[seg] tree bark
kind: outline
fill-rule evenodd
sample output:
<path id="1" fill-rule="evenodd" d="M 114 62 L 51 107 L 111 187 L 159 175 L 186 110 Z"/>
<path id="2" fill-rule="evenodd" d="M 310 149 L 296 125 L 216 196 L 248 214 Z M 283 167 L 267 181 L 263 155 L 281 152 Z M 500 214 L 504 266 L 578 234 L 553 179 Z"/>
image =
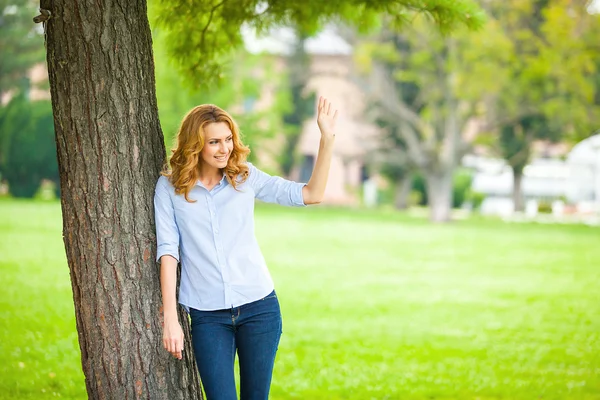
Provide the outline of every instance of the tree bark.
<path id="1" fill-rule="evenodd" d="M 523 170 L 520 168 L 516 168 L 512 167 L 513 177 L 513 191 L 512 195 L 513 199 L 514 211 L 521 212 L 525 209 L 524 205 L 524 201 L 522 191 L 522 186 Z"/>
<path id="2" fill-rule="evenodd" d="M 395 204 L 395 208 L 399 210 L 403 210 L 408 208 L 408 199 L 412 185 L 412 175 L 408 175 L 401 179 L 396 182 L 395 194 L 395 198 L 394 202 Z"/>
<path id="3" fill-rule="evenodd" d="M 430 212 L 430 218 L 432 222 L 436 222 L 438 223 L 450 221 L 451 217 L 452 201 L 452 175 L 453 169 L 448 170 L 425 172 L 428 200 L 428 204 Z"/>
<path id="4" fill-rule="evenodd" d="M 198 399 L 202 397 L 189 338 L 187 318 L 180 315 L 187 341 L 183 361 L 174 360 L 162 347 L 162 323 L 158 268 L 154 260 L 156 249 L 153 216 L 153 192 L 165 155 L 164 141 L 158 120 L 151 39 L 145 0 L 107 0 L 100 3 L 87 0 L 54 1 L 41 0 L 41 8 L 51 10 L 52 16 L 47 23 L 47 59 L 54 116 L 62 196 L 63 234 L 72 285 L 82 364 L 89 399 Z"/>

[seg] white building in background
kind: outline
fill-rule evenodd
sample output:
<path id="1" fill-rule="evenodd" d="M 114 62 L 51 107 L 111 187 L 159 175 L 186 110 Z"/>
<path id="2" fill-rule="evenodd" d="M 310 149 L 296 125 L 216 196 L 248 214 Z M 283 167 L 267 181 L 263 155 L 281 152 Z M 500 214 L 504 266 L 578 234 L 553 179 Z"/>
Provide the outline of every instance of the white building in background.
<path id="1" fill-rule="evenodd" d="M 566 161 L 556 158 L 541 158 L 535 159 L 525 168 L 522 183 L 522 192 L 525 200 L 530 210 L 537 201 L 545 201 L 554 204 L 561 212 L 565 210 L 561 204 L 565 201 L 573 212 L 590 213 L 600 211 L 600 135 L 595 135 L 579 143 L 568 153 Z M 511 215 L 514 211 L 512 198 L 513 184 L 513 177 L 511 168 L 504 160 L 468 155 L 463 160 L 463 165 L 476 170 L 471 189 L 487 195 L 481 207 L 482 213 L 488 214 Z"/>
<path id="2" fill-rule="evenodd" d="M 472 183 L 472 190 L 486 195 L 481 207 L 481 212 L 485 214 L 497 214 L 505 216 L 511 215 L 514 211 L 512 196 L 513 188 L 513 175 L 511 167 L 502 159 L 493 159 L 475 156 L 466 156 L 463 160 L 463 165 L 474 169 L 475 173 Z M 524 200 L 540 200 L 551 201 L 565 198 L 569 180 L 569 168 L 564 161 L 557 159 L 536 159 L 526 166 L 523 173 L 522 190 Z"/>
<path id="3" fill-rule="evenodd" d="M 575 146 L 569 154 L 566 161 L 570 171 L 570 178 L 566 190 L 566 196 L 569 201 L 574 202 L 595 204 L 596 209 L 600 209 L 600 133 L 582 141 Z"/>

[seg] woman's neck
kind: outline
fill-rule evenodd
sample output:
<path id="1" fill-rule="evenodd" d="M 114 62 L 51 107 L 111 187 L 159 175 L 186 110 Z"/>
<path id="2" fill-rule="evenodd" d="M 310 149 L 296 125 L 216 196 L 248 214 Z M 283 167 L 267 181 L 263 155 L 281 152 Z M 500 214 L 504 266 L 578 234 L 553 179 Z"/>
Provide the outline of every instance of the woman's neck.
<path id="1" fill-rule="evenodd" d="M 198 168 L 198 177 L 203 184 L 210 184 L 218 182 L 222 179 L 223 175 L 223 171 L 218 168 L 213 168 L 205 166 L 199 165 Z"/>

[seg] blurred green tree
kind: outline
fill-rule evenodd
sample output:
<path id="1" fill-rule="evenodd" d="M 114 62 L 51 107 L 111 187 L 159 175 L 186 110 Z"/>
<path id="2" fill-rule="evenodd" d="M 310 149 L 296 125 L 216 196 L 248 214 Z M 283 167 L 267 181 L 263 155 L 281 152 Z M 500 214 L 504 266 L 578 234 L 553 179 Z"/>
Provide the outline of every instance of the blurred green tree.
<path id="1" fill-rule="evenodd" d="M 36 12 L 35 4 L 28 0 L 0 0 L 0 46 L 3 56 L 0 61 L 0 96 L 23 89 L 23 81 L 27 79 L 31 67 L 44 61 L 44 50 L 40 45 L 40 36 L 31 21 Z"/>
<path id="2" fill-rule="evenodd" d="M 26 0 L 0 0 L 0 48 L 2 52 L 0 59 L 0 114 L 10 98 L 23 94 L 27 96 L 31 87 L 29 76 L 30 71 L 33 66 L 44 61 L 44 50 L 40 45 L 40 36 L 31 21 L 36 12 L 33 2 Z M 11 134 L 5 129 L 0 129 L 0 165 L 5 164 L 7 152 L 10 145 L 9 141 Z M 0 180 L 4 178 L 0 170 Z"/>
<path id="3" fill-rule="evenodd" d="M 11 99 L 5 107 L 0 108 L 0 130 L 6 139 L 5 146 L 0 149 L 2 153 L 0 167 L 0 172 L 8 183 L 10 192 L 13 196 L 30 198 L 34 196 L 38 190 L 42 179 L 47 179 L 53 181 L 58 194 L 59 187 L 58 183 L 59 179 L 52 111 L 50 101 L 37 101 L 31 102 L 27 100 L 23 92 Z"/>
<path id="4" fill-rule="evenodd" d="M 312 0 L 300 2 L 286 1 L 269 1 L 253 0 L 244 2 L 212 1 L 198 1 L 178 2 L 167 0 L 154 0 L 151 17 L 158 27 L 165 29 L 169 45 L 168 52 L 192 85 L 207 86 L 226 78 L 224 68 L 231 59 L 232 50 L 242 45 L 242 35 L 239 27 L 245 26 L 256 29 L 260 34 L 277 25 L 294 26 L 298 30 L 308 35 L 316 32 L 327 21 L 341 21 L 355 27 L 360 31 L 366 31 L 379 24 L 382 14 L 398 28 L 409 25 L 415 13 L 422 13 L 432 20 L 441 32 L 447 32 L 458 26 L 478 27 L 484 22 L 483 14 L 476 2 L 469 0 L 436 0 L 426 1 L 404 0 L 374 0 L 366 1 L 358 0 L 326 2 Z"/>
<path id="5" fill-rule="evenodd" d="M 443 221 L 449 218 L 452 201 L 452 175 L 461 158 L 474 142 L 487 143 L 506 159 L 514 170 L 515 204 L 522 209 L 520 186 L 523 169 L 529 160 L 531 145 L 535 138 L 558 140 L 592 133 L 597 125 L 600 114 L 594 101 L 595 91 L 593 81 L 598 77 L 594 62 L 598 26 L 597 17 L 586 14 L 584 9 L 566 0 L 511 2 L 486 2 L 492 16 L 484 27 L 476 33 L 458 29 L 451 37 L 441 35 L 428 24 L 418 21 L 399 33 L 389 21 L 377 34 L 362 40 L 356 59 L 373 80 L 371 98 L 384 112 L 395 116 L 397 130 L 404 139 L 403 146 L 398 147 L 396 152 L 398 159 L 404 159 L 406 148 L 413 162 L 423 172 L 432 221 Z"/>
<path id="6" fill-rule="evenodd" d="M 400 160 L 409 159 L 412 166 L 419 169 L 424 178 L 431 221 L 442 222 L 449 220 L 452 203 L 454 172 L 462 157 L 470 148 L 471 138 L 463 135 L 469 125 L 480 113 L 478 106 L 487 93 L 498 90 L 495 80 L 487 78 L 493 75 L 495 60 L 481 60 L 483 54 L 495 52 L 503 45 L 492 28 L 486 40 L 494 45 L 476 49 L 475 57 L 473 41 L 478 39 L 481 32 L 471 35 L 465 30 L 457 30 L 451 36 L 442 34 L 434 29 L 430 22 L 420 16 L 416 16 L 411 26 L 399 32 L 391 20 L 384 20 L 380 30 L 360 40 L 356 57 L 364 75 L 369 77 L 369 101 L 384 114 L 389 125 L 394 126 L 394 130 L 387 130 L 402 138 L 392 148 Z M 471 62 L 476 56 L 480 59 L 477 63 Z"/>
<path id="7" fill-rule="evenodd" d="M 600 127 L 600 108 L 595 100 L 599 95 L 599 89 L 594 83 L 600 72 L 598 68 L 598 38 L 600 34 L 600 17 L 588 14 L 582 4 L 576 4 L 568 0 L 512 0 L 487 4 L 490 14 L 497 22 L 510 44 L 507 48 L 508 58 L 504 67 L 502 88 L 494 97 L 490 108 L 494 108 L 488 115 L 489 131 L 495 135 L 499 131 L 495 147 L 498 153 L 507 160 L 513 172 L 513 200 L 516 211 L 523 211 L 524 205 L 522 190 L 523 172 L 532 155 L 532 145 L 535 140 L 544 139 L 551 141 L 575 141 L 590 135 Z"/>
<path id="8" fill-rule="evenodd" d="M 383 176 L 387 178 L 394 187 L 394 205 L 396 209 L 406 209 L 409 205 L 409 196 L 412 186 L 413 175 L 416 169 L 415 162 L 411 159 L 406 141 L 400 132 L 400 128 L 396 116 L 387 112 L 383 107 L 372 107 L 370 112 L 375 122 L 381 129 L 382 133 L 382 137 L 375 149 L 367 154 L 367 162 L 370 170 L 379 171 Z"/>
<path id="9" fill-rule="evenodd" d="M 151 34 L 145 0 L 104 0 L 101 6 L 90 0 L 64 1 L 40 0 L 41 8 L 50 12 L 46 27 L 47 58 L 58 148 L 65 247 L 71 275 L 83 370 L 89 398 L 197 399 L 202 397 L 190 342 L 186 339 L 183 362 L 170 358 L 160 346 L 161 329 L 159 277 L 153 256 L 155 249 L 152 200 L 156 180 L 165 160 L 164 140 L 158 118 Z M 338 2 L 308 1 L 185 1 L 164 0 L 156 3 L 156 15 L 168 46 L 170 57 L 174 58 L 190 86 L 209 87 L 211 83 L 222 81 L 235 49 L 241 46 L 240 28 L 245 24 L 262 29 L 282 23 L 295 24 L 316 30 L 324 21 L 338 16 L 365 26 L 372 24 L 378 14 L 384 12 L 400 20 L 411 10 L 427 13 L 445 30 L 458 24 L 477 25 L 481 22 L 476 6 L 471 0 L 389 1 L 342 1 Z M 183 324 L 185 335 L 189 338 L 188 324 Z M 182 311 L 180 319 L 188 318 Z"/>

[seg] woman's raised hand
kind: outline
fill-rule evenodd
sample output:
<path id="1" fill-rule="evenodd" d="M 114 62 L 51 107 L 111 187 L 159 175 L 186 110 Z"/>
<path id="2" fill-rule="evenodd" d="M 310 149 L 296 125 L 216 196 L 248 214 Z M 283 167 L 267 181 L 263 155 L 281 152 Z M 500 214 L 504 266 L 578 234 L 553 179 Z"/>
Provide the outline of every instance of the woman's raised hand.
<path id="1" fill-rule="evenodd" d="M 321 96 L 319 97 L 318 112 L 317 121 L 322 137 L 327 138 L 333 138 L 335 135 L 335 126 L 338 114 L 338 111 L 332 107 L 332 103 L 325 98 Z"/>

